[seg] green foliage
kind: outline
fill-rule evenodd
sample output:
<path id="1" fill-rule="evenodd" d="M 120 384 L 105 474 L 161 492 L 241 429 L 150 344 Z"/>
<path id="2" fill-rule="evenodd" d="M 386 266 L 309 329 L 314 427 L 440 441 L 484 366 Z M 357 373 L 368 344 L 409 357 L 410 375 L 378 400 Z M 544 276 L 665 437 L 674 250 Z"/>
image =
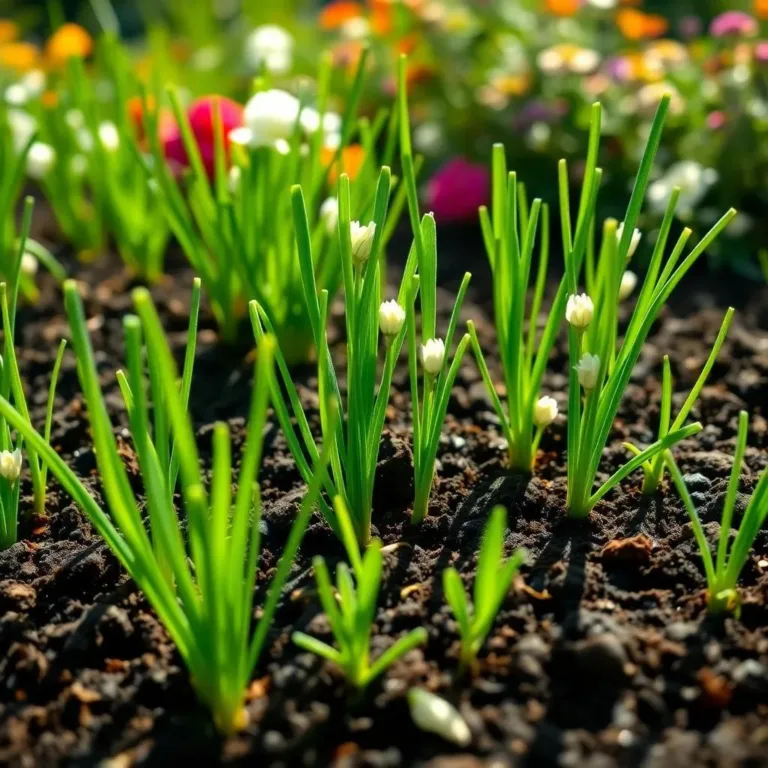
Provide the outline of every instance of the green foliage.
<path id="1" fill-rule="evenodd" d="M 347 107 L 341 123 L 339 148 L 330 155 L 323 144 L 331 71 L 330 59 L 323 57 L 319 71 L 316 104 L 320 127 L 304 143 L 302 123 L 305 104 L 301 103 L 291 135 L 283 147 L 238 145 L 233 148 L 234 168 L 226 174 L 221 130 L 214 130 L 218 141 L 214 179 L 209 181 L 188 121 L 175 92 L 170 97 L 190 161 L 190 170 L 179 184 L 166 164 L 157 141 L 153 150 L 152 181 L 171 227 L 193 269 L 199 274 L 224 338 L 231 341 L 238 333 L 238 324 L 250 300 L 256 300 L 268 316 L 288 363 L 310 360 L 315 340 L 312 319 L 305 303 L 300 262 L 296 258 L 298 243 L 292 226 L 294 204 L 291 189 L 299 184 L 304 192 L 308 235 L 313 253 L 313 282 L 333 299 L 341 283 L 342 259 L 332 219 L 322 213 L 322 204 L 327 197 L 332 175 L 342 167 L 345 148 L 357 133 L 365 157 L 349 193 L 351 219 L 366 222 L 373 218 L 378 164 L 377 148 L 388 122 L 383 112 L 372 121 L 355 117 L 363 84 L 365 60 L 363 56 L 345 99 Z M 380 223 L 384 245 L 390 237 L 404 198 L 394 205 L 389 219 Z M 386 137 L 384 154 L 385 164 L 390 164 L 394 146 L 392 138 Z M 259 81 L 260 91 L 267 85 Z"/>
<path id="2" fill-rule="evenodd" d="M 571 221 L 567 167 L 564 160 L 560 166 L 560 202 L 561 226 L 568 293 L 575 298 L 586 253 L 586 282 L 594 307 L 594 318 L 584 326 L 570 322 L 568 328 L 570 370 L 568 416 L 568 510 L 572 517 L 585 517 L 600 499 L 633 471 L 676 443 L 702 429 L 698 423 L 669 433 L 633 458 L 593 492 L 600 461 L 625 389 L 649 331 L 674 288 L 737 213 L 731 208 L 678 265 L 678 261 L 691 234 L 690 228 L 683 231 L 669 257 L 664 262 L 664 254 L 679 195 L 679 189 L 672 194 L 644 282 L 623 339 L 617 344 L 619 293 L 623 272 L 630 257 L 634 232 L 649 180 L 670 99 L 664 96 L 656 113 L 625 217 L 621 237 L 617 237 L 617 221 L 605 221 L 601 247 L 597 259 L 592 241 L 595 228 L 595 207 L 601 174 L 596 165 L 600 132 L 600 105 L 594 105 L 590 135 L 590 145 L 574 235 Z M 585 364 L 595 369 L 582 398 L 581 372 Z"/>
<path id="3" fill-rule="evenodd" d="M 380 174 L 375 196 L 373 220 L 375 231 L 368 243 L 370 254 L 362 261 L 354 257 L 350 231 L 351 200 L 349 179 L 341 175 L 339 194 L 338 242 L 344 286 L 346 335 L 346 409 L 343 401 L 328 344 L 327 330 L 330 295 L 327 289 L 319 289 L 315 280 L 313 244 L 302 190 L 297 186 L 292 190 L 293 212 L 302 289 L 316 348 L 322 440 L 333 445 L 329 477 L 324 486 L 328 500 L 340 496 L 350 513 L 356 537 L 361 547 L 367 545 L 370 535 L 374 480 L 393 372 L 405 335 L 405 327 L 387 343 L 383 369 L 377 386 L 379 347 L 379 309 L 384 277 L 382 251 L 391 184 L 389 168 L 383 167 Z M 289 371 L 285 354 L 278 348 L 277 359 L 283 388 L 274 381 L 272 399 L 276 414 L 304 482 L 311 482 L 314 472 L 312 466 L 319 450 Z M 257 339 L 275 331 L 267 309 L 255 300 L 250 306 L 252 325 Z M 405 286 L 410 286 L 417 262 L 412 248 L 398 300 L 401 307 L 407 305 Z M 338 537 L 342 535 L 340 524 L 330 502 L 321 497 L 320 505 L 323 516 Z M 333 411 L 344 416 L 339 422 L 332 418 Z"/>
<path id="4" fill-rule="evenodd" d="M 495 321 L 506 395 L 506 407 L 501 403 L 481 349 L 474 323 L 468 323 L 473 348 L 486 389 L 499 419 L 508 446 L 509 464 L 513 469 L 528 472 L 532 469 L 544 426 L 536 426 L 535 411 L 546 366 L 556 340 L 567 297 L 565 280 L 561 284 L 549 311 L 543 330 L 539 334 L 537 325 L 547 281 L 549 257 L 549 207 L 538 198 L 528 207 L 525 189 L 514 172 L 507 173 L 504 146 L 496 143 L 493 149 L 492 172 L 492 204 L 491 215 L 485 207 L 480 208 L 480 219 L 486 251 L 493 275 L 493 293 Z M 538 265 L 531 299 L 528 304 L 529 289 L 533 271 L 533 258 L 540 218 L 541 226 Z"/>
<path id="5" fill-rule="evenodd" d="M 361 557 L 352 521 L 341 497 L 336 497 L 334 506 L 352 569 L 342 562 L 337 565 L 335 591 L 324 559 L 318 556 L 312 560 L 319 598 L 329 622 L 336 644 L 336 648 L 302 632 L 293 632 L 292 639 L 298 646 L 335 664 L 340 668 L 350 685 L 361 690 L 407 652 L 428 641 L 425 628 L 414 629 L 394 643 L 372 663 L 370 657 L 370 641 L 381 583 L 383 559 L 380 542 L 373 539 Z"/>
<path id="6" fill-rule="evenodd" d="M 503 547 L 507 521 L 506 510 L 500 505 L 493 509 L 485 530 L 479 555 L 471 605 L 459 574 L 453 567 L 446 568 L 443 573 L 443 588 L 446 599 L 456 619 L 460 635 L 460 662 L 462 669 L 472 666 L 492 627 L 501 606 L 521 565 L 525 562 L 526 554 L 524 550 L 518 550 L 507 560 L 503 560 Z"/>
<path id="7" fill-rule="evenodd" d="M 734 312 L 734 308 L 729 308 L 726 314 L 715 342 L 708 358 L 698 378 L 674 421 L 670 426 L 673 390 L 670 362 L 668 356 L 664 355 L 661 405 L 658 440 L 663 440 L 669 433 L 679 430 L 684 424 L 691 410 L 694 406 L 705 384 L 727 335 Z M 659 452 L 654 458 L 641 464 L 644 476 L 643 493 L 649 495 L 655 493 L 663 480 L 665 472 L 665 455 Z M 636 456 L 643 452 L 631 443 L 624 443 L 625 447 Z"/>
<path id="8" fill-rule="evenodd" d="M 282 554 L 257 626 L 252 630 L 254 590 L 259 561 L 261 501 L 256 476 L 259 468 L 273 371 L 274 340 L 267 336 L 260 344 L 248 424 L 248 436 L 242 455 L 236 495 L 232 493 L 233 474 L 229 428 L 224 422 L 215 425 L 213 437 L 213 467 L 209 492 L 205 487 L 184 389 L 158 316 L 146 289 L 134 290 L 136 314 L 124 319 L 131 432 L 144 484 L 148 515 L 145 521 L 120 456 L 101 390 L 81 300 L 74 282 L 66 282 L 64 291 L 78 371 L 85 397 L 108 515 L 64 461 L 6 400 L 0 397 L 0 413 L 49 467 L 62 486 L 85 511 L 92 523 L 146 596 L 176 644 L 190 672 L 192 684 L 222 733 L 229 733 L 243 725 L 245 688 L 266 640 L 272 618 L 324 478 L 322 468 L 329 452 L 320 453 L 314 477 Z M 174 503 L 175 460 L 168 455 L 177 456 L 184 521 L 180 523 Z M 166 412 L 168 424 L 151 419 L 147 388 L 157 398 L 154 409 Z M 144 341 L 149 365 L 149 388 L 144 371 Z"/>
<path id="9" fill-rule="evenodd" d="M 0 485 L 0 550 L 11 547 L 17 540 L 19 508 L 20 473 L 24 447 L 24 436 L 20 433 L 14 441 L 11 425 L 4 415 L 0 414 L 0 464 L 4 465 Z M 12 401 L 24 422 L 29 428 L 33 428 L 15 351 L 16 310 L 18 299 L 18 289 L 9 288 L 3 281 L 0 285 L 0 308 L 2 312 L 3 352 L 0 358 L 0 396 L 6 400 Z M 39 515 L 45 514 L 47 483 L 47 467 L 34 446 L 28 445 L 26 451 L 30 468 L 33 493 L 33 513 Z M 43 436 L 46 446 L 50 443 L 55 392 L 66 343 L 63 339 L 59 346 L 50 381 Z M 18 253 L 10 278 L 12 286 L 18 286 L 21 261 L 26 245 L 32 210 L 31 202 L 27 202 Z"/>
<path id="10" fill-rule="evenodd" d="M 471 277 L 470 273 L 465 273 L 456 298 L 445 340 L 437 339 L 437 237 L 435 221 L 431 214 L 420 217 L 408 113 L 405 68 L 406 60 L 404 56 L 400 58 L 398 114 L 400 130 L 401 164 L 403 169 L 418 272 L 413 278 L 407 310 L 407 327 L 413 430 L 413 451 L 415 496 L 411 520 L 414 525 L 420 523 L 427 515 L 430 495 L 435 479 L 436 458 L 450 395 L 469 341 L 468 333 L 459 342 L 453 360 L 448 364 L 446 357 L 450 353 L 462 305 Z M 438 372 L 428 372 L 422 364 L 423 377 L 421 391 L 419 384 L 419 360 L 429 342 L 443 343 L 443 358 Z M 415 305 L 417 293 L 420 305 L 421 341 L 417 342 Z"/>
<path id="11" fill-rule="evenodd" d="M 704 564 L 708 588 L 708 611 L 714 615 L 733 611 L 738 615 L 740 608 L 740 600 L 737 588 L 739 577 L 746 563 L 753 544 L 768 515 L 768 469 L 764 470 L 737 527 L 737 534 L 731 543 L 732 526 L 739 487 L 741 469 L 746 449 L 748 430 L 748 414 L 742 410 L 739 415 L 738 431 L 734 461 L 723 505 L 716 557 L 713 559 L 709 544 L 692 498 L 685 484 L 684 478 L 671 453 L 667 451 L 665 455 L 667 467 L 684 502 Z"/>

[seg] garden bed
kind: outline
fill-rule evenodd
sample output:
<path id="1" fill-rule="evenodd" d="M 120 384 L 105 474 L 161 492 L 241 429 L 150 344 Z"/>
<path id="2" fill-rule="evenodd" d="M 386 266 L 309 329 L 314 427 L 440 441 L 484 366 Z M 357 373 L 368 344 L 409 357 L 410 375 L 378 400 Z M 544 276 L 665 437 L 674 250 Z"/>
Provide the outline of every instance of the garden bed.
<path id="1" fill-rule="evenodd" d="M 216 735 L 207 712 L 198 703 L 179 655 L 145 600 L 84 516 L 54 482 L 45 519 L 22 522 L 19 544 L 0 554 L 0 763 L 12 765 L 93 764 L 112 757 L 110 765 L 239 762 L 288 765 L 476 765 L 493 756 L 508 764 L 577 766 L 763 764 L 768 757 L 768 533 L 760 532 L 744 574 L 742 618 L 706 619 L 703 567 L 683 505 L 675 491 L 644 499 L 637 472 L 582 522 L 565 519 L 565 427 L 562 416 L 544 436 L 537 474 L 531 478 L 506 472 L 504 447 L 473 358 L 467 354 L 453 395 L 439 456 L 439 481 L 425 524 L 412 529 L 407 516 L 413 499 L 407 370 L 404 359 L 396 375 L 378 469 L 373 524 L 387 551 L 373 655 L 412 627 L 426 626 L 430 641 L 401 660 L 360 699 L 350 695 L 340 674 L 290 643 L 290 632 L 298 628 L 328 640 L 328 628 L 315 595 L 310 558 L 323 553 L 332 565 L 344 557 L 341 546 L 319 516 L 310 525 L 248 695 L 249 728 L 225 742 Z M 764 287 L 692 275 L 654 331 L 634 372 L 602 468 L 611 472 L 627 460 L 621 439 L 652 443 L 658 410 L 661 356 L 670 353 L 677 392 L 689 389 L 708 355 L 728 302 L 739 311 L 695 413 L 706 429 L 675 450 L 709 535 L 714 540 L 731 462 L 739 409 L 751 412 L 750 438 L 741 490 L 748 494 L 766 461 L 765 394 L 768 390 L 768 337 Z M 507 551 L 524 545 L 529 561 L 499 614 L 474 677 L 456 678 L 456 628 L 441 591 L 441 571 L 451 564 L 470 580 L 485 522 L 494 504 L 508 507 Z M 191 405 L 203 461 L 210 462 L 211 423 L 221 418 L 231 422 L 237 455 L 244 436 L 252 367 L 250 347 L 228 348 L 218 343 L 211 318 L 203 313 Z M 131 307 L 129 283 L 110 263 L 78 268 L 107 403 L 119 434 L 127 439 L 126 422 L 114 372 L 123 365 L 121 321 Z M 266 438 L 263 480 L 265 532 L 259 583 L 262 589 L 282 550 L 303 489 L 280 429 L 272 422 Z M 58 289 L 44 277 L 40 303 L 19 313 L 18 355 L 39 420 L 57 342 L 68 331 Z M 68 355 L 59 385 L 52 445 L 98 494 L 96 464 L 73 359 Z M 473 732 L 472 743 L 464 751 L 415 728 L 404 695 L 416 683 L 456 703 Z M 191 271 L 171 265 L 169 275 L 153 291 L 164 325 L 180 355 L 185 342 Z M 487 277 L 479 274 L 463 312 L 476 320 L 482 343 L 494 361 Z M 442 252 L 443 286 L 470 265 L 458 239 L 441 233 L 441 242 L 454 242 L 453 254 Z M 298 370 L 296 382 L 310 418 L 317 420 L 314 374 Z M 543 386 L 565 406 L 566 378 L 552 372 Z M 120 443 L 137 491 L 142 487 L 130 441 Z M 566 371 L 568 354 L 562 340 L 549 369 Z M 453 296 L 445 293 L 441 315 L 445 323 Z"/>

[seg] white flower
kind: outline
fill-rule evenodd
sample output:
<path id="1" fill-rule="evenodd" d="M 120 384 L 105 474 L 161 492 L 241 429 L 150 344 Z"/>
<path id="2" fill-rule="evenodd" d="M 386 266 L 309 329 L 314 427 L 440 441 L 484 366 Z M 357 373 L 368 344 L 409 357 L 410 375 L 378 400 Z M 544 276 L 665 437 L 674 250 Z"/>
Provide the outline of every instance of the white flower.
<path id="1" fill-rule="evenodd" d="M 118 150 L 120 145 L 120 135 L 117 127 L 112 121 L 103 121 L 98 127 L 98 136 L 102 145 L 107 152 L 114 152 Z"/>
<path id="2" fill-rule="evenodd" d="M 629 297 L 636 287 L 638 280 L 637 276 L 633 271 L 628 270 L 623 273 L 619 289 L 619 300 L 622 301 Z"/>
<path id="3" fill-rule="evenodd" d="M 609 10 L 616 7 L 618 0 L 588 0 L 588 3 L 594 7 L 603 10 Z"/>
<path id="4" fill-rule="evenodd" d="M 596 387 L 600 370 L 600 360 L 598 356 L 584 353 L 576 367 L 579 383 L 585 390 L 590 391 Z"/>
<path id="5" fill-rule="evenodd" d="M 4 95 L 4 99 L 7 104 L 13 106 L 23 106 L 30 98 L 28 91 L 22 84 L 17 82 L 10 85 L 5 89 Z"/>
<path id="6" fill-rule="evenodd" d="M 413 144 L 421 153 L 432 155 L 438 154 L 444 146 L 445 142 L 444 131 L 440 124 L 436 121 L 429 121 L 420 124 L 414 128 L 413 135 Z"/>
<path id="7" fill-rule="evenodd" d="M 280 141 L 287 141 L 292 135 L 299 116 L 300 102 L 296 97 L 285 91 L 277 89 L 272 89 L 256 93 L 247 103 L 244 112 L 244 123 L 246 128 L 250 130 L 250 144 L 254 147 L 270 146 L 274 147 Z"/>
<path id="8" fill-rule="evenodd" d="M 278 25 L 268 24 L 258 27 L 246 38 L 244 49 L 244 58 L 249 71 L 256 71 L 263 65 L 267 72 L 277 75 L 283 75 L 289 72 L 292 66 L 293 58 L 294 39 L 288 31 Z"/>
<path id="9" fill-rule="evenodd" d="M 540 52 L 537 57 L 537 64 L 539 69 L 545 74 L 555 74 L 560 72 L 566 67 L 566 61 L 564 57 L 557 47 L 553 47 Z"/>
<path id="10" fill-rule="evenodd" d="M 10 130 L 13 148 L 16 153 L 21 153 L 37 130 L 37 120 L 26 112 L 20 109 L 8 109 L 6 113 L 7 124 Z"/>
<path id="11" fill-rule="evenodd" d="M 17 448 L 12 452 L 4 450 L 0 453 L 0 476 L 12 484 L 17 480 L 21 472 L 22 458 L 20 449 Z"/>
<path id="12" fill-rule="evenodd" d="M 324 223 L 327 232 L 332 235 L 338 224 L 339 206 L 337 197 L 328 197 L 322 204 L 320 208 L 319 215 L 320 220 Z"/>
<path id="13" fill-rule="evenodd" d="M 341 36 L 348 40 L 355 41 L 362 40 L 368 37 L 370 33 L 370 25 L 366 19 L 360 15 L 349 19 L 343 23 L 340 29 Z"/>
<path id="14" fill-rule="evenodd" d="M 633 232 L 627 257 L 628 259 L 633 257 L 636 252 L 643 234 L 636 228 Z M 624 221 L 618 227 L 616 231 L 617 244 L 619 245 L 623 236 L 624 226 Z"/>
<path id="15" fill-rule="evenodd" d="M 662 177 L 650 184 L 647 195 L 647 200 L 654 213 L 660 214 L 664 213 L 674 188 L 679 186 L 680 192 L 677 213 L 682 219 L 691 218 L 695 209 L 707 193 L 710 187 L 718 181 L 718 172 L 711 168 L 706 168 L 696 161 L 686 160 L 672 165 Z"/>
<path id="16" fill-rule="evenodd" d="M 93 150 L 94 140 L 91 132 L 88 128 L 84 127 L 77 130 L 75 135 L 76 141 L 80 150 L 85 153 L 89 153 Z"/>
<path id="17" fill-rule="evenodd" d="M 551 424 L 557 416 L 559 411 L 557 403 L 552 397 L 546 396 L 542 396 L 536 403 L 534 411 L 534 422 L 537 427 L 545 428 Z"/>
<path id="18" fill-rule="evenodd" d="M 46 83 L 46 75 L 44 71 L 40 69 L 32 69 L 23 75 L 20 82 L 26 90 L 30 98 L 34 98 L 42 94 L 45 89 Z"/>
<path id="19" fill-rule="evenodd" d="M 239 126 L 230 130 L 228 134 L 228 138 L 231 144 L 233 144 L 244 147 L 249 147 L 252 143 L 253 135 L 250 129 L 245 126 Z"/>
<path id="20" fill-rule="evenodd" d="M 390 300 L 381 303 L 379 310 L 379 323 L 381 331 L 385 336 L 390 337 L 396 336 L 401 330 L 405 321 L 406 315 L 405 310 L 394 300 Z"/>
<path id="21" fill-rule="evenodd" d="M 423 368 L 428 375 L 434 376 L 438 374 L 442 369 L 445 356 L 445 346 L 442 339 L 431 339 L 421 346 L 421 359 Z"/>
<path id="22" fill-rule="evenodd" d="M 594 71 L 600 65 L 600 57 L 599 53 L 591 49 L 582 49 L 574 53 L 568 64 L 568 69 L 575 74 L 587 74 Z"/>
<path id="23" fill-rule="evenodd" d="M 362 265 L 369 258 L 371 251 L 376 228 L 376 224 L 372 221 L 367 225 L 361 225 L 357 220 L 350 222 L 350 231 L 352 251 L 352 258 L 356 265 Z"/>
<path id="24" fill-rule="evenodd" d="M 421 688 L 410 688 L 407 695 L 412 719 L 416 726 L 425 731 L 437 734 L 446 740 L 462 747 L 466 747 L 471 741 L 471 732 L 466 722 L 456 708 L 443 699 Z"/>
<path id="25" fill-rule="evenodd" d="M 28 252 L 25 252 L 22 257 L 21 266 L 21 273 L 29 277 L 34 277 L 38 270 L 38 260 L 34 255 Z"/>
<path id="26" fill-rule="evenodd" d="M 26 166 L 26 170 L 29 177 L 38 181 L 44 178 L 50 171 L 55 163 L 56 155 L 52 146 L 41 142 L 34 142 L 31 147 L 27 156 Z"/>
<path id="27" fill-rule="evenodd" d="M 573 295 L 569 296 L 566 308 L 566 320 L 574 327 L 580 329 L 586 328 L 592 320 L 594 312 L 594 306 L 591 298 L 587 294 L 583 293 L 580 295 Z"/>

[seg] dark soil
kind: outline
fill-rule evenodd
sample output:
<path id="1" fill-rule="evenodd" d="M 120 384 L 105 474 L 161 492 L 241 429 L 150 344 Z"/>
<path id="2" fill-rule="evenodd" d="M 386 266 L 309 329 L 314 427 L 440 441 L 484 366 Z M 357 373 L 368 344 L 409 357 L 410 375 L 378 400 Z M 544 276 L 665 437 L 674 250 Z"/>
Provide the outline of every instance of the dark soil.
<path id="1" fill-rule="evenodd" d="M 744 574 L 742 618 L 710 621 L 704 611 L 704 573 L 687 518 L 677 495 L 667 487 L 653 499 L 639 494 L 639 475 L 626 480 L 584 523 L 565 520 L 565 424 L 563 416 L 544 436 L 537 474 L 532 478 L 508 474 L 498 427 L 471 357 L 466 358 L 449 410 L 430 518 L 415 531 L 407 519 L 412 490 L 405 366 L 399 371 L 382 445 L 373 525 L 389 551 L 373 643 L 375 656 L 401 634 L 421 624 L 429 631 L 429 644 L 400 660 L 360 701 L 351 697 L 338 673 L 289 643 L 290 631 L 299 628 L 328 640 L 328 628 L 312 592 L 311 557 L 321 552 L 334 563 L 343 552 L 320 519 L 313 519 L 249 694 L 250 727 L 237 737 L 221 742 L 196 700 L 180 658 L 148 604 L 74 504 L 52 483 L 47 519 L 23 521 L 20 543 L 0 555 L 0 764 L 13 766 L 96 765 L 212 765 L 220 762 L 294 766 L 610 766 L 768 765 L 768 531 L 761 531 Z M 713 542 L 731 462 L 738 410 L 750 410 L 751 429 L 742 489 L 744 502 L 767 461 L 768 325 L 766 288 L 698 275 L 685 283 L 649 341 L 630 385 L 602 468 L 607 474 L 626 458 L 621 439 L 650 443 L 657 418 L 661 356 L 670 353 L 677 391 L 684 398 L 706 358 L 728 301 L 740 311 L 694 415 L 705 423 L 704 432 L 678 449 L 679 460 Z M 456 676 L 456 629 L 441 592 L 441 570 L 452 564 L 471 581 L 481 533 L 491 507 L 499 502 L 509 509 L 508 551 L 524 545 L 529 561 L 501 611 L 473 678 Z M 211 425 L 217 418 L 230 421 L 238 448 L 243 436 L 252 366 L 248 344 L 236 350 L 219 345 L 208 314 L 203 315 L 191 406 L 203 457 L 208 462 Z M 125 439 L 125 416 L 113 373 L 122 365 L 121 320 L 131 307 L 130 284 L 114 262 L 88 267 L 71 265 L 83 285 L 95 349 L 118 436 Z M 20 311 L 18 347 L 36 418 L 40 419 L 57 340 L 68 332 L 59 292 L 45 277 L 40 304 Z M 280 430 L 270 428 L 263 472 L 266 530 L 260 584 L 264 587 L 282 548 L 303 489 Z M 57 397 L 53 444 L 98 495 L 96 466 L 72 356 L 68 354 Z M 473 743 L 463 752 L 412 725 L 404 695 L 410 685 L 422 685 L 456 703 L 472 730 Z M 171 263 L 171 276 L 152 291 L 177 352 L 182 355 L 192 274 Z M 494 347 L 486 279 L 481 270 L 466 307 L 491 355 Z M 566 353 L 561 347 L 552 362 L 545 386 L 564 406 Z M 440 281 L 450 287 L 468 265 L 456 246 Z M 314 414 L 312 371 L 297 372 L 309 414 Z M 124 439 L 126 462 L 135 471 L 130 444 Z M 440 299 L 447 316 L 451 294 Z"/>

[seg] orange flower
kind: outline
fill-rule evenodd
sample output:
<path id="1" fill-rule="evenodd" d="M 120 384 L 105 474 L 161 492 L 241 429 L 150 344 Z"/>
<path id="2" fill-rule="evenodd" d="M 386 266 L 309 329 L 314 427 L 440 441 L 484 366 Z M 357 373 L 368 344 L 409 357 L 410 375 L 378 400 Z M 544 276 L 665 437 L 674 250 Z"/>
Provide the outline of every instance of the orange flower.
<path id="1" fill-rule="evenodd" d="M 320 12 L 319 19 L 319 24 L 322 29 L 331 30 L 340 28 L 351 19 L 357 18 L 364 15 L 364 10 L 362 4 L 345 0 L 337 0 L 328 5 Z"/>
<path id="2" fill-rule="evenodd" d="M 7 19 L 0 19 L 0 44 L 10 43 L 18 39 L 20 31 L 18 25 L 14 22 Z"/>
<path id="3" fill-rule="evenodd" d="M 0 68 L 5 68 L 13 70 L 17 72 L 25 72 L 37 67 L 39 60 L 39 52 L 36 46 L 32 44 L 24 42 L 14 42 L 9 44 L 0 45 Z"/>
<path id="4" fill-rule="evenodd" d="M 544 6 L 546 11 L 555 15 L 563 17 L 567 17 L 575 15 L 581 7 L 581 0 L 544 0 Z"/>
<path id="5" fill-rule="evenodd" d="M 342 149 L 341 162 L 341 172 L 346 173 L 352 181 L 355 179 L 359 173 L 363 165 L 365 158 L 364 148 L 358 144 L 353 144 Z M 330 165 L 333 161 L 337 151 L 329 148 L 323 148 L 321 155 L 321 162 L 325 165 Z M 337 181 L 340 174 L 338 168 L 338 162 L 331 167 L 329 174 L 329 181 L 334 184 Z"/>
<path id="6" fill-rule="evenodd" d="M 47 108 L 52 109 L 58 105 L 58 94 L 53 90 L 46 90 L 42 95 L 41 100 L 43 105 Z"/>
<path id="7" fill-rule="evenodd" d="M 334 67 L 344 68 L 348 71 L 353 71 L 357 68 L 363 49 L 363 45 L 358 41 L 342 41 L 333 47 L 331 51 L 332 60 Z"/>
<path id="8" fill-rule="evenodd" d="M 392 29 L 392 3 L 388 0 L 371 0 L 371 28 L 377 34 L 382 36 L 388 34 Z"/>
<path id="9" fill-rule="evenodd" d="M 652 14 L 647 14 L 637 10 L 627 8 L 619 11 L 616 16 L 616 22 L 623 35 L 630 40 L 639 40 L 656 38 L 665 34 L 668 29 L 668 22 L 663 16 Z"/>
<path id="10" fill-rule="evenodd" d="M 768 19 L 768 0 L 754 0 L 754 11 L 757 16 L 761 19 Z"/>
<path id="11" fill-rule="evenodd" d="M 51 65 L 56 66 L 63 65 L 70 57 L 86 57 L 90 55 L 93 49 L 93 40 L 85 29 L 75 23 L 67 23 L 58 29 L 49 39 L 46 46 L 46 56 Z"/>

